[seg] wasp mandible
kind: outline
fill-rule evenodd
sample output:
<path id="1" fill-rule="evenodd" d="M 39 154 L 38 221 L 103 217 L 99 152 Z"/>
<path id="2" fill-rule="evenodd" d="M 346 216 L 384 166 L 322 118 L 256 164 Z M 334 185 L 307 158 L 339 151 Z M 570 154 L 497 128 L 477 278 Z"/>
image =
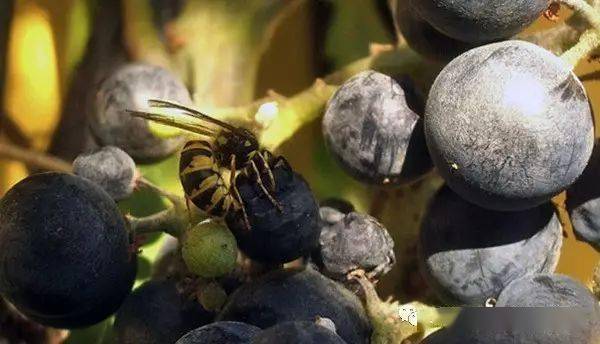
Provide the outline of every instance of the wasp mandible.
<path id="1" fill-rule="evenodd" d="M 188 141 L 181 151 L 179 169 L 180 180 L 187 198 L 197 207 L 213 217 L 222 217 L 231 211 L 241 210 L 246 228 L 250 230 L 249 218 L 244 206 L 244 202 L 236 186 L 236 178 L 242 174 L 254 180 L 271 203 L 281 212 L 283 206 L 274 198 L 275 184 L 272 169 L 283 165 L 289 168 L 287 161 L 281 156 L 276 157 L 267 150 L 261 148 L 255 135 L 247 129 L 234 126 L 214 118 L 190 107 L 166 100 L 150 99 L 147 104 L 152 108 L 164 108 L 178 111 L 176 115 L 161 114 L 141 111 L 127 111 L 134 116 L 181 129 L 197 134 L 199 138 Z M 179 115 L 188 116 L 192 121 L 183 120 Z"/>

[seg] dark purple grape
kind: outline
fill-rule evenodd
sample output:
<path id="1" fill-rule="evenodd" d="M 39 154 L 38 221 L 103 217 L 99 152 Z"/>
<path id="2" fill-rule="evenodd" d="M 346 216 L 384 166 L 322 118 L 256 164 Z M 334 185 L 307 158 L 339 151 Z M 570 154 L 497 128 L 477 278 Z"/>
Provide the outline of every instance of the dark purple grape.
<path id="1" fill-rule="evenodd" d="M 32 175 L 23 180 L 10 189 L 0 202 L 0 294 L 18 308 L 23 314 L 44 325 L 61 328 L 72 328 L 88 326 L 100 322 L 116 311 L 130 291 L 134 281 L 136 270 L 136 256 L 130 253 L 129 236 L 124 220 L 112 198 L 97 185 L 83 178 L 68 174 L 52 172 Z"/>
<path id="2" fill-rule="evenodd" d="M 366 214 L 352 212 L 344 214 L 328 207 L 320 207 L 322 227 L 319 244 L 319 248 L 313 253 L 313 259 L 322 273 L 329 277 L 342 282 L 347 282 L 347 276 L 350 272 L 360 269 L 366 272 L 370 278 L 377 279 L 390 271 L 396 261 L 394 251 L 394 243 L 386 228 L 374 218 Z"/>
<path id="3" fill-rule="evenodd" d="M 117 312 L 115 319 L 114 328 L 119 344 L 152 344 L 173 343 L 189 331 L 212 322 L 214 314 L 205 310 L 196 299 L 178 290 L 176 282 L 169 280 L 159 280 L 146 282 L 131 293 Z"/>
<path id="4" fill-rule="evenodd" d="M 431 164 L 424 139 L 421 117 L 423 101 L 419 98 L 411 82 L 407 79 L 400 83 L 388 76 L 374 71 L 365 71 L 348 80 L 340 87 L 329 101 L 322 123 L 323 133 L 328 149 L 343 169 L 356 179 L 366 183 L 378 185 L 385 184 L 399 184 L 413 181 L 430 170 Z"/>
<path id="5" fill-rule="evenodd" d="M 144 162 L 150 162 L 163 159 L 174 153 L 183 145 L 185 137 L 181 136 L 166 139 L 158 138 L 150 131 L 146 120 L 133 117 L 127 110 L 148 110 L 147 99 L 166 99 L 187 105 L 191 105 L 191 99 L 189 93 L 181 81 L 174 76 L 168 71 L 160 67 L 137 63 L 125 65 L 117 70 L 102 83 L 96 96 L 95 107 L 90 113 L 90 126 L 95 137 L 101 146 L 112 145 L 121 148 L 137 161 Z"/>
<path id="6" fill-rule="evenodd" d="M 340 285 L 310 268 L 273 271 L 258 279 L 240 287 L 231 297 L 217 318 L 217 320 L 239 321 L 258 326 L 264 329 L 285 321 L 314 321 L 317 316 L 327 318 L 333 321 L 337 328 L 337 334 L 349 344 L 359 344 L 368 343 L 371 333 L 371 326 L 361 303 L 358 297 Z"/>
<path id="7" fill-rule="evenodd" d="M 486 0 L 407 0 L 417 10 L 421 17 L 438 30 L 448 36 L 461 41 L 481 43 L 508 38 L 518 33 L 535 21 L 549 5 L 549 0 L 512 0 L 508 1 Z"/>
<path id="8" fill-rule="evenodd" d="M 242 211 L 230 212 L 226 217 L 227 224 L 237 240 L 240 250 L 251 258 L 262 262 L 277 263 L 285 263 L 307 255 L 317 247 L 320 230 L 318 223 L 318 205 L 306 181 L 298 174 L 286 167 L 276 167 L 273 171 L 276 189 L 273 193 L 274 199 L 281 204 L 282 208 L 281 212 L 274 206 L 261 189 L 254 178 L 241 176 L 237 179 L 237 185 L 249 218 L 250 230 L 245 225 Z"/>
<path id="9" fill-rule="evenodd" d="M 396 0 L 396 6 L 393 10 L 395 24 L 400 33 L 410 47 L 417 52 L 427 58 L 439 61 L 447 61 L 476 46 L 475 44 L 460 41 L 447 36 L 437 30 L 421 17 L 414 8 L 409 0 Z"/>
<path id="10" fill-rule="evenodd" d="M 428 97 L 425 119 L 425 133 L 430 153 L 436 167 L 449 186 L 463 198 L 482 207 L 497 210 L 522 210 L 542 204 L 567 188 L 581 175 L 591 155 L 594 139 L 594 128 L 589 100 L 581 82 L 566 63 L 548 51 L 531 43 L 513 40 L 486 45 L 466 52 L 448 64 L 435 80 Z"/>
<path id="11" fill-rule="evenodd" d="M 177 344 L 250 344 L 251 339 L 259 333 L 261 332 L 261 329 L 255 326 L 239 322 L 227 321 L 218 321 L 204 326 L 191 331 L 179 339 L 176 343 Z"/>
<path id="12" fill-rule="evenodd" d="M 265 330 L 256 335 L 251 342 L 251 344 L 275 344 L 284 343 L 307 344 L 345 344 L 346 342 L 335 333 L 328 329 L 313 322 L 307 321 L 294 321 L 292 322 L 283 322 Z"/>
<path id="13" fill-rule="evenodd" d="M 590 244 L 596 249 L 600 251 L 600 184 L 597 177 L 600 176 L 600 147 L 597 140 L 589 163 L 581 176 L 567 191 L 567 196 L 566 205 L 569 212 L 574 232 L 577 238 Z"/>
<path id="14" fill-rule="evenodd" d="M 551 204 L 546 204 L 523 211 L 511 212 L 501 212 L 484 209 L 464 200 L 444 185 L 435 195 L 428 208 L 421 226 L 419 258 L 423 273 L 430 286 L 445 303 L 455 305 L 483 306 L 488 298 L 497 298 L 501 291 L 512 281 L 526 275 L 554 272 L 559 259 L 562 242 L 562 228 Z"/>

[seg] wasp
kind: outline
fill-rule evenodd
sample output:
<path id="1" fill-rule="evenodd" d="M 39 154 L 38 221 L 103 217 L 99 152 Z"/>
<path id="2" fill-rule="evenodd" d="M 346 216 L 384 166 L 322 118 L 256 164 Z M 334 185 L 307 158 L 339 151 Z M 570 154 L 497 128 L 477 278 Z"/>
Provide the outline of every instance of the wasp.
<path id="1" fill-rule="evenodd" d="M 187 198 L 197 207 L 212 217 L 223 217 L 232 211 L 242 211 L 246 228 L 250 230 L 249 218 L 236 183 L 238 176 L 244 175 L 255 181 L 269 201 L 281 212 L 282 206 L 273 195 L 276 185 L 272 170 L 280 166 L 291 167 L 281 155 L 276 157 L 266 149 L 261 148 L 255 135 L 247 129 L 223 122 L 192 108 L 171 101 L 152 99 L 147 104 L 152 108 L 170 109 L 169 113 L 178 113 L 171 115 L 139 111 L 127 111 L 134 116 L 188 131 L 197 135 L 197 139 L 190 140 L 184 146 L 180 154 L 179 173 L 181 183 Z M 177 115 L 184 115 L 187 119 Z"/>

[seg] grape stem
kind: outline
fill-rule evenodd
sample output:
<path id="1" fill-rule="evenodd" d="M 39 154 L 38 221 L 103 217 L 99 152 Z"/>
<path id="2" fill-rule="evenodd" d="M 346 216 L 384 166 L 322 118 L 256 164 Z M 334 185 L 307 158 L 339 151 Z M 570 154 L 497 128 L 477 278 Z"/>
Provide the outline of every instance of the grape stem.
<path id="1" fill-rule="evenodd" d="M 333 73 L 318 79 L 309 87 L 290 97 L 283 96 L 271 91 L 263 98 L 241 106 L 223 107 L 198 106 L 199 109 L 223 121 L 247 128 L 256 133 L 261 145 L 268 150 L 275 151 L 298 131 L 306 125 L 320 118 L 325 110 L 328 101 L 342 83 L 360 72 L 367 70 L 374 70 L 389 75 L 395 76 L 408 75 L 414 80 L 419 90 L 426 94 L 434 78 L 442 70 L 443 65 L 424 59 L 406 45 L 398 46 L 371 44 L 370 55 L 349 64 Z"/>
<path id="2" fill-rule="evenodd" d="M 517 38 L 536 44 L 552 52 L 557 55 L 561 55 L 567 50 L 578 42 L 581 35 L 587 28 L 588 26 L 584 18 L 580 14 L 576 13 L 575 14 L 560 24 L 555 25 L 550 28 L 532 33 L 518 35 Z"/>
<path id="3" fill-rule="evenodd" d="M 136 180 L 137 187 L 144 187 L 150 190 L 159 195 L 164 197 L 168 200 L 175 206 L 182 208 L 185 208 L 185 199 L 158 186 L 150 181 L 144 177 L 140 175 Z"/>
<path id="4" fill-rule="evenodd" d="M 0 107 L 0 134 L 4 134 L 10 141 L 15 143 L 23 147 L 30 147 L 31 144 L 27 136 L 23 132 L 19 126 L 15 121 L 10 118 L 6 112 L 2 112 L 2 110 Z"/>
<path id="5" fill-rule="evenodd" d="M 137 217 L 130 215 L 124 215 L 129 224 L 130 230 L 135 236 L 140 235 L 163 232 L 175 237 L 179 238 L 181 235 L 190 224 L 187 220 L 188 218 L 179 207 L 175 206 L 170 208 L 146 217 Z"/>
<path id="6" fill-rule="evenodd" d="M 563 4 L 569 7 L 584 17 L 595 30 L 600 30 L 600 15 L 596 9 L 591 5 L 587 2 L 583 0 L 558 0 Z"/>
<path id="7" fill-rule="evenodd" d="M 361 270 L 357 270 L 349 274 L 348 278 L 357 282 L 363 290 L 366 310 L 373 326 L 373 331 L 371 342 L 375 344 L 392 343 L 400 343 L 406 340 L 415 341 L 419 341 L 431 333 L 443 327 L 448 327 L 454 320 L 460 311 L 460 307 L 455 307 L 437 308 L 418 302 L 413 302 L 406 304 L 401 304 L 395 301 L 388 300 L 383 302 L 379 297 L 372 282 L 367 278 L 365 272 Z M 415 312 L 417 317 L 417 327 L 410 323 L 410 318 L 402 318 L 412 312 Z"/>
<path id="8" fill-rule="evenodd" d="M 593 273 L 592 284 L 592 291 L 600 301 L 600 261 L 599 261 Z"/>
<path id="9" fill-rule="evenodd" d="M 63 172 L 68 173 L 72 173 L 72 165 L 68 162 L 56 157 L 40 152 L 24 148 L 5 142 L 0 142 L 0 158 L 6 158 L 22 162 L 29 166 L 47 170 Z"/>
<path id="10" fill-rule="evenodd" d="M 378 45 L 374 44 L 371 48 L 371 55 L 353 62 L 333 73 L 315 81 L 312 86 L 290 97 L 275 94 L 272 92 L 265 97 L 247 106 L 210 110 L 220 119 L 237 123 L 255 131 L 258 135 L 261 145 L 270 150 L 275 150 L 294 135 L 298 130 L 321 117 L 328 101 L 342 83 L 360 72 L 367 70 L 375 70 L 392 76 L 408 75 L 414 80 L 421 91 L 426 91 L 443 65 L 422 59 L 418 54 L 405 45 L 399 46 Z M 270 109 L 265 117 L 265 107 Z"/>
<path id="11" fill-rule="evenodd" d="M 586 31 L 582 34 L 578 43 L 561 55 L 561 59 L 570 65 L 574 67 L 583 59 L 589 56 L 591 52 L 598 48 L 600 45 L 600 32 L 594 29 L 591 29 Z"/>
<path id="12" fill-rule="evenodd" d="M 574 68 L 581 60 L 587 57 L 600 46 L 600 12 L 593 6 L 584 0 L 558 0 L 558 2 L 568 6 L 585 19 L 591 27 L 580 36 L 579 42 L 561 55 L 563 60 Z M 595 2 L 594 5 L 598 5 Z"/>
<path id="13" fill-rule="evenodd" d="M 431 82 L 443 66 L 423 59 L 401 40 L 397 46 L 384 46 L 374 45 L 370 55 L 356 61 L 321 79 L 317 79 L 312 86 L 291 97 L 270 94 L 260 100 L 245 106 L 225 108 L 214 108 L 207 111 L 226 121 L 234 122 L 259 132 L 259 140 L 264 147 L 274 151 L 305 125 L 320 118 L 329 99 L 341 84 L 358 73 L 370 69 L 390 75 L 408 74 L 418 83 L 418 87 L 426 93 Z M 600 16 L 597 10 L 600 0 L 594 0 L 595 8 L 583 0 L 557 0 L 576 11 L 576 15 L 555 28 L 528 36 L 522 36 L 521 39 L 538 43 L 545 47 L 549 44 L 554 45 L 548 48 L 556 53 L 563 53 L 563 59 L 573 66 L 600 46 L 599 35 L 581 34 L 585 29 L 584 20 L 592 25 L 592 32 L 596 32 L 600 27 Z M 271 118 L 265 121 L 260 119 L 260 108 L 268 104 L 273 110 Z M 564 46 L 576 45 L 565 51 Z"/>

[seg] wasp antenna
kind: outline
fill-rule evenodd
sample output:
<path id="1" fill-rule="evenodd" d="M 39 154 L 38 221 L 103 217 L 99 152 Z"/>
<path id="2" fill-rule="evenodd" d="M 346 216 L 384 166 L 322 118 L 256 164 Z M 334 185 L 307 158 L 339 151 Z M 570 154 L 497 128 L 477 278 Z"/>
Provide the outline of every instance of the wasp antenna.
<path id="1" fill-rule="evenodd" d="M 202 112 L 191 107 L 175 102 L 167 100 L 155 99 L 149 99 L 147 102 L 150 107 L 161 108 L 171 108 L 187 112 L 190 115 L 195 115 L 195 117 L 200 117 L 210 119 L 216 121 L 217 120 Z"/>
<path id="2" fill-rule="evenodd" d="M 148 106 L 153 107 L 158 107 L 163 108 L 168 107 L 183 108 L 188 109 L 188 108 L 181 104 L 174 102 L 165 100 L 157 99 L 149 99 L 147 102 Z"/>
<path id="3" fill-rule="evenodd" d="M 149 113 L 133 110 L 124 110 L 132 116 L 135 117 L 142 118 L 146 119 L 153 120 L 153 115 Z"/>

